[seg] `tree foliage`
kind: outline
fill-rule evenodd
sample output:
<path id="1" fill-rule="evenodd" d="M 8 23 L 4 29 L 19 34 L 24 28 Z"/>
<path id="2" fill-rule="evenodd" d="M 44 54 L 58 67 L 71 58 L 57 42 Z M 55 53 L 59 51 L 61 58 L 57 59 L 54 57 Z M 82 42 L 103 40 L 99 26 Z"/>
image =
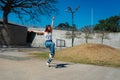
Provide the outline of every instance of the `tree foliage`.
<path id="1" fill-rule="evenodd" d="M 104 20 L 100 20 L 99 23 L 100 24 L 97 24 L 94 28 L 94 30 L 109 31 L 110 32 L 120 32 L 120 16 L 113 16 Z"/>
<path id="2" fill-rule="evenodd" d="M 57 25 L 55 29 L 62 30 L 67 30 L 71 27 L 70 26 L 67 22 L 66 23 L 62 23 L 58 24 L 58 27 Z"/>
<path id="3" fill-rule="evenodd" d="M 73 28 L 76 32 L 77 28 L 75 24 L 73 27 L 68 24 L 70 23 L 65 22 L 67 23 L 62 23 L 58 24 L 58 27 L 57 25 L 55 29 L 62 30 L 73 30 Z"/>

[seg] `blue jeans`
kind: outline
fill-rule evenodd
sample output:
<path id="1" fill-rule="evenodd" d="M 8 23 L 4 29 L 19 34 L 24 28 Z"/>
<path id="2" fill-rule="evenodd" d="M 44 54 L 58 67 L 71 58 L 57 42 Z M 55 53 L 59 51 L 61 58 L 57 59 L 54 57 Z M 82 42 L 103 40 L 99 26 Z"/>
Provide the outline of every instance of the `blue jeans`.
<path id="1" fill-rule="evenodd" d="M 47 40 L 45 43 L 46 48 L 49 48 L 50 52 L 48 61 L 46 62 L 50 63 L 52 61 L 55 54 L 55 43 L 51 41 L 53 40 Z"/>

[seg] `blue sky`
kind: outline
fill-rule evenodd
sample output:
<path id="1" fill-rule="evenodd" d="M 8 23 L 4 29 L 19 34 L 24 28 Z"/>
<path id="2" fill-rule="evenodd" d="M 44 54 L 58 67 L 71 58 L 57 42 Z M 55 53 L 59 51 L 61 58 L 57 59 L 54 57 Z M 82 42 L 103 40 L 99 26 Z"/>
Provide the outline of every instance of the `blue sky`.
<path id="1" fill-rule="evenodd" d="M 80 6 L 80 8 L 74 15 L 74 25 L 75 23 L 77 27 L 80 28 L 86 25 L 97 24 L 99 20 L 104 19 L 105 19 L 111 16 L 120 15 L 120 0 L 58 0 L 58 2 L 56 6 L 57 7 L 59 11 L 58 14 L 54 15 L 56 16 L 55 22 L 55 26 L 56 26 L 60 23 L 63 23 L 68 22 L 71 26 L 72 21 L 71 20 L 71 13 L 69 13 L 65 11 L 69 5 L 72 9 L 73 10 L 75 10 L 76 7 Z M 26 25 L 32 26 L 45 27 L 45 25 L 50 24 L 51 24 L 51 18 L 47 16 L 42 16 L 41 18 L 41 22 L 40 22 L 36 24 L 30 23 Z M 21 23 L 17 18 L 13 18 L 13 16 L 15 15 L 11 14 L 9 16 L 9 21 L 19 24 L 21 24 Z M 0 13 L 0 19 L 1 17 L 2 19 L 2 15 Z M 0 12 L 1 13 L 3 12 Z"/>
<path id="2" fill-rule="evenodd" d="M 60 14 L 56 20 L 57 21 L 57 19 L 60 23 L 63 22 L 69 22 L 71 25 L 71 14 L 64 11 L 68 6 L 72 7 L 73 11 L 77 6 L 80 6 L 80 9 L 75 13 L 74 18 L 74 22 L 77 26 L 78 27 L 82 27 L 86 25 L 97 24 L 100 19 L 105 19 L 111 16 L 118 15 L 120 15 L 120 0 L 61 0 L 61 1 L 59 0 L 60 2 L 58 6 L 60 10 Z M 93 17 L 90 16 L 93 15 Z M 58 24 L 57 22 L 55 23 Z"/>

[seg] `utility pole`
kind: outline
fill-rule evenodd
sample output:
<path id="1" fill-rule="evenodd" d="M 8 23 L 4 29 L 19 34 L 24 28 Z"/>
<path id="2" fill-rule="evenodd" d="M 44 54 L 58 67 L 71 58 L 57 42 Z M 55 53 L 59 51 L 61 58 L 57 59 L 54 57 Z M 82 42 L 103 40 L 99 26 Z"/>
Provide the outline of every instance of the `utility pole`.
<path id="1" fill-rule="evenodd" d="M 80 7 L 79 5 L 75 10 L 71 10 L 73 9 L 70 7 L 67 8 L 67 12 L 70 12 L 72 17 L 72 29 L 73 27 L 72 32 L 72 46 L 73 48 L 74 40 L 74 14 L 77 10 L 78 12 L 78 10 Z"/>

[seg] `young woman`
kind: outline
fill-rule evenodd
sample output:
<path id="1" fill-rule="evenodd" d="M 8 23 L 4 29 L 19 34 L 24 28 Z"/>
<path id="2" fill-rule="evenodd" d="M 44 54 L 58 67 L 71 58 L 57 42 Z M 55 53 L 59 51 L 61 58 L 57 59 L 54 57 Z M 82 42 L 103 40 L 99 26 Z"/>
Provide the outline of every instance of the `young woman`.
<path id="1" fill-rule="evenodd" d="M 52 31 L 54 27 L 54 21 L 55 17 L 53 17 L 52 20 L 52 25 L 47 25 L 44 32 L 36 31 L 31 31 L 37 33 L 39 35 L 44 35 L 45 39 L 45 45 L 47 49 L 48 47 L 50 51 L 48 60 L 46 64 L 48 65 L 46 66 L 50 66 L 51 61 L 52 61 L 55 54 L 55 44 L 52 40 Z"/>

